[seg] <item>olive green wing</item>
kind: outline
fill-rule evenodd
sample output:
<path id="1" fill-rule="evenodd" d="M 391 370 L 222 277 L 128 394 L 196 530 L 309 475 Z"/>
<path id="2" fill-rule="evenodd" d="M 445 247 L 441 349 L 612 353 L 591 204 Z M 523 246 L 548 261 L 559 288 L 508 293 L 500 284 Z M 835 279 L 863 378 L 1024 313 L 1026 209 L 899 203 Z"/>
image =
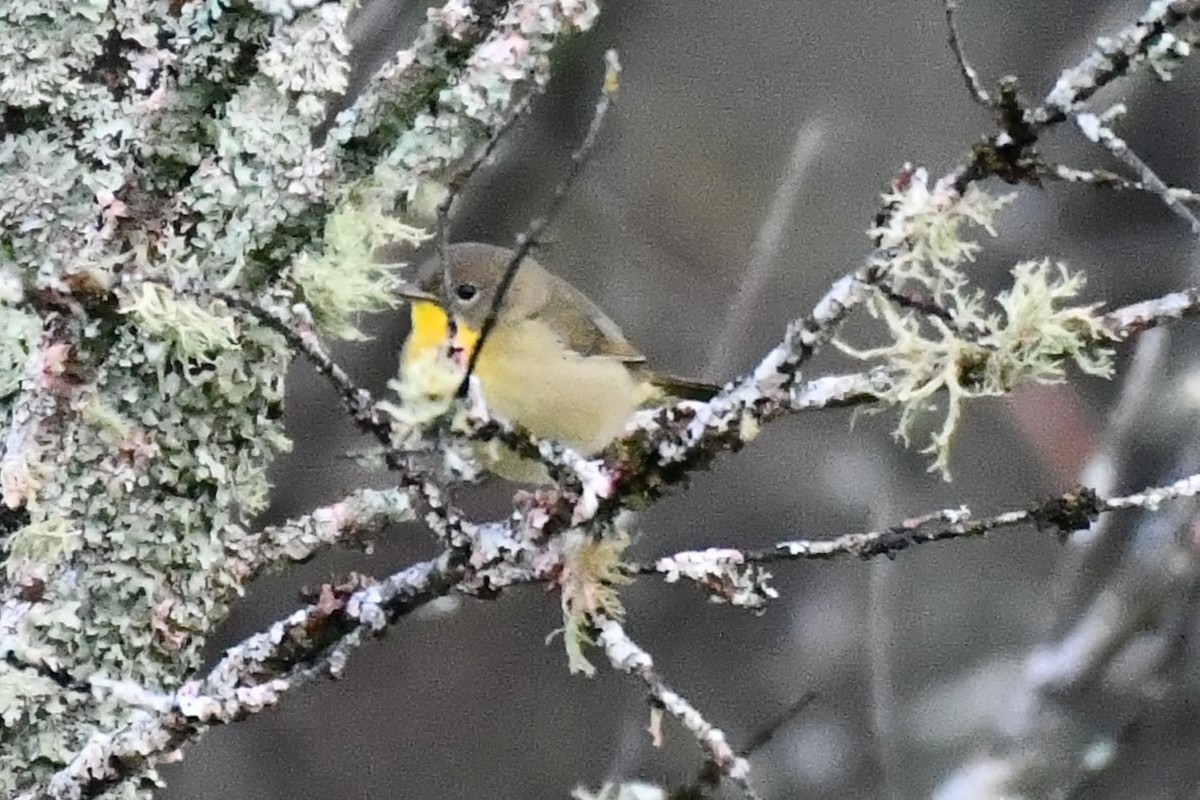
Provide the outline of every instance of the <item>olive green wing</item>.
<path id="1" fill-rule="evenodd" d="M 556 276 L 551 276 L 551 290 L 538 316 L 571 350 L 584 356 L 608 356 L 627 363 L 640 363 L 645 361 L 645 357 L 624 335 L 619 326 L 585 295 Z"/>
<path id="2" fill-rule="evenodd" d="M 659 400 L 665 397 L 703 401 L 709 400 L 720 390 L 720 386 L 651 370 L 645 364 L 646 358 L 624 335 L 619 326 L 586 296 L 556 276 L 551 276 L 551 290 L 538 316 L 572 351 L 588 357 L 611 357 L 629 365 L 633 372 L 652 386 Z M 648 395 L 647 400 L 656 399 Z"/>

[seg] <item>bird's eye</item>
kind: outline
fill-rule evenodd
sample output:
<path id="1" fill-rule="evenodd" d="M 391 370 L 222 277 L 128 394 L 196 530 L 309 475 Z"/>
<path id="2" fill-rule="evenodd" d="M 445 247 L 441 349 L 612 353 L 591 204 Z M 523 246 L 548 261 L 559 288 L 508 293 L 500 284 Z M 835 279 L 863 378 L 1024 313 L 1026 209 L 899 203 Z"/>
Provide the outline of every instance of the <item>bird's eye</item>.
<path id="1" fill-rule="evenodd" d="M 478 289 L 473 283 L 463 283 L 456 286 L 454 291 L 459 300 L 464 302 L 468 302 L 476 296 Z"/>

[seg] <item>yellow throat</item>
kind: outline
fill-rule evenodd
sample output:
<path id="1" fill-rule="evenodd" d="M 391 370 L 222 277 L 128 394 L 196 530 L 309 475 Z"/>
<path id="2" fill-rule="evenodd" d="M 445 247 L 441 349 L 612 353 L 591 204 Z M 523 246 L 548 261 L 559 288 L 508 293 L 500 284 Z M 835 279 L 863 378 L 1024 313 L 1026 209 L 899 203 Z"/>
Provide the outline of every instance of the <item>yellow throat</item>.
<path id="1" fill-rule="evenodd" d="M 419 299 L 411 304 L 411 331 L 403 351 L 403 363 L 407 365 L 446 346 L 449 341 L 453 349 L 451 356 L 456 358 L 465 367 L 469 360 L 479 339 L 479 333 L 456 321 L 453 340 L 450 342 L 450 322 L 446 311 L 437 303 Z"/>

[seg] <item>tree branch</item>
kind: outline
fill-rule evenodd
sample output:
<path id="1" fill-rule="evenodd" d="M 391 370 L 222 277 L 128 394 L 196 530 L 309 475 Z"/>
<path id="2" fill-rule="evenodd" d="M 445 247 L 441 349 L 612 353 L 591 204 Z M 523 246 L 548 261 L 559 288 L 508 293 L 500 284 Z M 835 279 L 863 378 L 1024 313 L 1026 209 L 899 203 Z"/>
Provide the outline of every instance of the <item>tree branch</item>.
<path id="1" fill-rule="evenodd" d="M 722 730 L 712 725 L 688 700 L 666 684 L 655 668 L 652 657 L 628 636 L 619 622 L 608 618 L 596 620 L 599 643 L 604 649 L 614 668 L 639 678 L 646 686 L 652 710 L 659 709 L 673 717 L 695 738 L 706 758 L 719 770 L 720 774 L 734 782 L 749 800 L 762 800 L 751 784 L 749 762 L 734 752 Z"/>
<path id="2" fill-rule="evenodd" d="M 825 560 L 849 556 L 866 559 L 882 555 L 890 558 L 914 545 L 968 538 L 979 538 L 998 530 L 1033 525 L 1039 530 L 1054 529 L 1061 538 L 1089 527 L 1101 514 L 1132 509 L 1154 512 L 1167 502 L 1196 497 L 1200 492 L 1200 473 L 1167 485 L 1146 488 L 1138 492 L 1104 499 L 1085 486 L 1042 502 L 987 517 L 975 517 L 967 506 L 937 510 L 881 530 L 840 535 L 829 539 L 798 539 L 781 541 L 766 549 L 719 548 L 678 552 L 647 563 L 626 563 L 625 570 L 633 575 L 664 574 L 669 583 L 685 576 L 712 594 L 714 599 L 752 608 L 760 607 L 763 600 L 778 596 L 767 584 L 770 574 L 760 569 L 764 565 L 806 560 Z M 739 603 L 738 597 L 752 598 Z"/>

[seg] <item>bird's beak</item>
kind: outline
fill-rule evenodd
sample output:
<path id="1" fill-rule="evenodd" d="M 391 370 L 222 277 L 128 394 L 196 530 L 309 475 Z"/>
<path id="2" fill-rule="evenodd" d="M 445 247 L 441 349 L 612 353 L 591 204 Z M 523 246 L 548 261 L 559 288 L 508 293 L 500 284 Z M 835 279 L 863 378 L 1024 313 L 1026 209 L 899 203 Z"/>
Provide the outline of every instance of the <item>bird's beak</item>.
<path id="1" fill-rule="evenodd" d="M 404 283 L 399 285 L 396 289 L 396 293 L 400 296 L 410 301 L 424 301 L 434 303 L 440 305 L 438 298 L 434 295 L 421 289 L 416 285 Z"/>

